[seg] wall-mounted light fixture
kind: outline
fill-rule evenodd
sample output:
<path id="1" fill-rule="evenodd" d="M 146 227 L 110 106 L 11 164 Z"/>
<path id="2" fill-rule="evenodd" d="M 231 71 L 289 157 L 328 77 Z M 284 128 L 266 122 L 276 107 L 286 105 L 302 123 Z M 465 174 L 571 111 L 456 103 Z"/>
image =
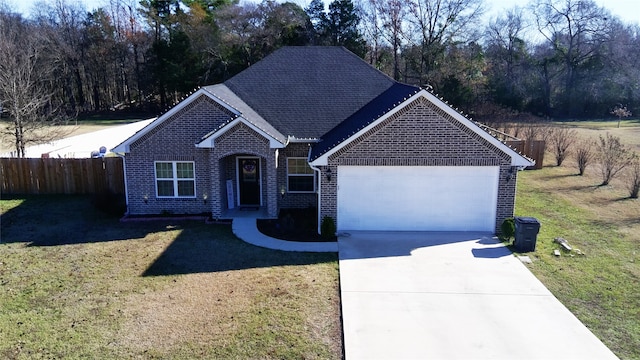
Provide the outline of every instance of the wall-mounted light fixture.
<path id="1" fill-rule="evenodd" d="M 206 204 L 208 199 L 208 194 L 206 193 L 204 193 L 202 197 L 203 197 L 204 204 Z"/>
<path id="2" fill-rule="evenodd" d="M 281 198 L 284 198 L 285 196 L 286 190 L 284 186 L 282 186 L 280 190 Z"/>
<path id="3" fill-rule="evenodd" d="M 146 193 L 144 196 L 143 194 L 143 200 L 146 205 L 148 202 L 149 197 Z"/>
<path id="4" fill-rule="evenodd" d="M 330 167 L 327 167 L 327 170 L 325 171 L 325 175 L 328 182 L 330 182 L 332 178 L 332 171 Z"/>
<path id="5" fill-rule="evenodd" d="M 516 169 L 515 167 L 510 167 L 509 171 L 506 177 L 506 181 L 509 182 L 513 177 L 515 173 Z"/>

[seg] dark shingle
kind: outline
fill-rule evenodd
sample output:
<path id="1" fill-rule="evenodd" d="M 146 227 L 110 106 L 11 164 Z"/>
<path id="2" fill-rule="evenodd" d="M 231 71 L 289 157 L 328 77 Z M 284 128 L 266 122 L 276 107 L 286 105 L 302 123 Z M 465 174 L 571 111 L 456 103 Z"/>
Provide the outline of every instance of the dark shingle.
<path id="1" fill-rule="evenodd" d="M 395 82 L 390 78 L 372 67 L 355 55 L 342 47 L 283 47 L 225 82 L 227 86 L 266 120 L 286 136 L 294 136 L 300 138 L 318 138 L 392 86 Z"/>
<path id="2" fill-rule="evenodd" d="M 416 87 L 399 83 L 395 83 L 394 85 L 362 107 L 356 112 L 342 122 L 322 136 L 322 140 L 313 146 L 310 156 L 310 160 L 313 161 L 379 118 L 406 100 L 420 91 L 420 89 Z"/>

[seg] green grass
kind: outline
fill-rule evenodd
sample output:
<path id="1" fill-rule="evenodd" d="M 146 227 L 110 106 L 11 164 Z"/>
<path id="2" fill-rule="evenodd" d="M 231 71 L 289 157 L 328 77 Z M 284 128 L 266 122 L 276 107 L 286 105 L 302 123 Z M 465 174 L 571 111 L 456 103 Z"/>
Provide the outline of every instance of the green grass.
<path id="1" fill-rule="evenodd" d="M 227 226 L 190 222 L 167 221 L 123 223 L 95 211 L 86 197 L 43 196 L 0 200 L 0 227 L 0 359 L 60 358 L 233 358 L 240 359 L 253 358 L 276 359 L 287 358 L 338 359 L 342 354 L 337 258 L 335 254 L 309 254 L 280 252 L 254 247 L 235 238 Z"/>
<path id="2" fill-rule="evenodd" d="M 558 124 L 590 129 L 601 130 L 612 129 L 618 127 L 618 122 L 617 118 L 613 118 L 608 120 L 591 120 L 585 121 L 581 120 L 573 121 L 555 122 Z M 620 121 L 620 128 L 632 128 L 640 126 L 640 119 L 634 118 L 627 118 Z"/>
<path id="3" fill-rule="evenodd" d="M 611 349 L 620 357 L 626 359 L 640 359 L 640 242 L 637 235 L 638 223 L 633 221 L 640 202 L 621 198 L 617 189 L 591 186 L 589 178 L 573 176 L 572 171 L 565 168 L 547 167 L 541 170 L 523 172 L 518 177 L 517 216 L 536 216 L 541 224 L 536 251 L 530 255 L 534 260 L 530 267 L 533 272 L 553 293 L 565 305 Z M 580 249 L 586 255 L 564 252 L 559 258 L 553 255 L 553 249 L 561 249 L 552 240 L 557 237 L 562 237 L 568 240 L 572 247 Z M 616 209 L 615 215 L 605 214 L 612 209 Z"/>

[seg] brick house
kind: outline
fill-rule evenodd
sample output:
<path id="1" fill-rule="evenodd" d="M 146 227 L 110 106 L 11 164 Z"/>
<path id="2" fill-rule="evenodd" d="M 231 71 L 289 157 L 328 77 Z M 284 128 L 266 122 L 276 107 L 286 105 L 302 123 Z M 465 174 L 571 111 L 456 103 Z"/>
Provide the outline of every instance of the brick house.
<path id="1" fill-rule="evenodd" d="M 232 217 L 237 210 L 258 209 L 267 217 L 276 217 L 281 208 L 318 207 L 318 217 L 330 216 L 335 219 L 339 230 L 423 230 L 496 231 L 504 218 L 513 216 L 517 170 L 532 165 L 531 161 L 510 148 L 428 91 L 396 82 L 341 47 L 284 47 L 223 83 L 201 88 L 113 150 L 124 157 L 128 214 L 189 213 L 209 213 L 215 218 Z"/>

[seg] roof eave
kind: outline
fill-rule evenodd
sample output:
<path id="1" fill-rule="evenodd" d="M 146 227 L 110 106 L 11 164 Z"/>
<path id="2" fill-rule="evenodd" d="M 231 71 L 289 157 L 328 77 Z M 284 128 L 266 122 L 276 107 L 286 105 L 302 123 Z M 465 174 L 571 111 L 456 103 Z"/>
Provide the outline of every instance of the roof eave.
<path id="1" fill-rule="evenodd" d="M 421 90 L 398 105 L 388 112 L 383 115 L 326 152 L 309 163 L 314 166 L 327 166 L 329 157 L 386 119 L 392 116 L 409 104 L 422 96 L 444 111 L 455 119 L 461 122 L 473 131 L 505 153 L 511 158 L 511 166 L 522 167 L 534 166 L 535 162 L 527 158 L 482 129 L 476 124 L 436 96 L 428 91 L 421 89 Z"/>
<path id="2" fill-rule="evenodd" d="M 147 128 L 155 123 L 158 119 L 157 116 L 153 121 L 135 133 L 130 137 L 118 145 L 111 149 L 109 150 L 114 153 L 119 154 L 129 153 L 130 151 L 130 144 L 143 135 L 138 135 L 141 133 L 148 131 Z"/>
<path id="3" fill-rule="evenodd" d="M 177 113 L 200 96 L 204 95 L 216 102 L 226 109 L 237 116 L 239 116 L 240 112 L 210 92 L 203 88 L 200 88 L 192 94 L 172 108 L 157 118 L 151 123 L 111 150 L 113 153 L 126 153 L 130 152 L 130 145 L 134 142 Z"/>
<path id="4" fill-rule="evenodd" d="M 534 166 L 535 161 L 529 159 L 516 151 L 500 140 L 483 129 L 470 119 L 463 115 L 440 98 L 428 91 L 422 89 L 422 92 L 426 98 L 455 119 L 461 122 L 474 132 L 511 157 L 511 166 L 524 167 Z"/>
<path id="5" fill-rule="evenodd" d="M 287 137 L 286 143 L 288 144 L 291 143 L 316 143 L 320 142 L 320 139 L 316 138 L 300 138 L 290 135 Z"/>
<path id="6" fill-rule="evenodd" d="M 423 89 L 412 96 L 408 98 L 389 111 L 378 118 L 352 135 L 347 138 L 343 141 L 315 159 L 310 162 L 311 165 L 316 166 L 324 166 L 328 165 L 328 159 L 331 155 L 335 153 L 351 142 L 359 137 L 364 134 L 372 128 L 378 125 L 379 123 L 392 116 L 403 108 L 407 105 L 415 100 L 420 95 Z"/>
<path id="7" fill-rule="evenodd" d="M 270 148 L 284 148 L 286 145 L 280 141 L 275 137 L 259 128 L 249 121 L 243 117 L 239 116 L 222 127 L 216 131 L 208 135 L 203 139 L 199 142 L 194 145 L 198 148 L 215 148 L 215 139 L 216 139 L 225 133 L 236 125 L 240 123 L 244 124 L 264 137 L 269 141 Z"/>

